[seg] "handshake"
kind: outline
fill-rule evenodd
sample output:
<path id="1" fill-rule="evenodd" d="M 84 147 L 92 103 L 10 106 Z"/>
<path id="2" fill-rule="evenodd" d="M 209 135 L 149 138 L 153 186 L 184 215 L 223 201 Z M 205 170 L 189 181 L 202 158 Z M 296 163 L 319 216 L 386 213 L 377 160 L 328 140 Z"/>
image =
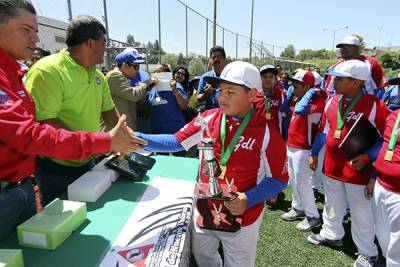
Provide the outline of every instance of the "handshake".
<path id="1" fill-rule="evenodd" d="M 111 151 L 120 153 L 124 154 L 128 154 L 135 150 L 142 150 L 147 143 L 145 140 L 139 138 L 134 136 L 132 130 L 127 126 L 126 121 L 126 116 L 122 115 L 114 128 L 108 132 L 111 137 Z"/>

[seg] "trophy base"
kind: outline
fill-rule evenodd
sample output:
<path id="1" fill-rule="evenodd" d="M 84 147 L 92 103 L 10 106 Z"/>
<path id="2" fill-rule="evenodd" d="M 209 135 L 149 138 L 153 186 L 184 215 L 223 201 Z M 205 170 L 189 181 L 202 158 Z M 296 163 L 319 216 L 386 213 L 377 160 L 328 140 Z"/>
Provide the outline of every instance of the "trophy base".
<path id="1" fill-rule="evenodd" d="M 207 183 L 200 183 L 195 185 L 195 195 L 197 199 L 207 199 L 214 200 L 229 201 L 235 199 L 237 196 L 236 191 L 237 193 L 237 187 L 234 185 L 232 185 L 232 191 L 229 191 L 229 186 L 226 184 L 220 184 L 221 190 L 222 190 L 221 194 L 217 195 L 211 195 L 209 188 L 209 184 Z"/>
<path id="2" fill-rule="evenodd" d="M 203 229 L 228 232 L 235 232 L 240 230 L 242 222 L 242 218 L 238 216 L 233 216 L 223 205 L 223 201 L 229 201 L 234 199 L 238 196 L 236 195 L 237 190 L 236 186 L 232 185 L 232 191 L 229 191 L 229 186 L 226 184 L 220 184 L 222 190 L 221 194 L 216 196 L 211 195 L 209 191 L 209 187 L 208 183 L 201 183 L 196 185 L 195 189 L 196 203 L 197 210 L 199 211 L 199 215 L 196 222 L 199 227 Z M 213 204 L 215 204 L 215 207 L 222 207 L 221 211 L 218 211 L 213 208 Z"/>

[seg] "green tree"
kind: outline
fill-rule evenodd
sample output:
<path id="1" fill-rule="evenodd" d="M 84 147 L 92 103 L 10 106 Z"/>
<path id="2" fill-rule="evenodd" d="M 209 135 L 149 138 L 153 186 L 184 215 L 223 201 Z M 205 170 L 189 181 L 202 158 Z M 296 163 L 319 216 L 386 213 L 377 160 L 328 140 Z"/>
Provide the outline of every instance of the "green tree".
<path id="1" fill-rule="evenodd" d="M 135 41 L 135 39 L 133 35 L 129 34 L 126 39 L 126 43 L 131 46 L 134 47 L 140 47 L 142 44 L 139 42 Z"/>
<path id="2" fill-rule="evenodd" d="M 180 53 L 178 54 L 177 65 L 180 66 L 186 66 L 186 60 L 182 53 Z"/>
<path id="3" fill-rule="evenodd" d="M 194 57 L 189 61 L 189 65 L 188 68 L 189 72 L 192 77 L 201 75 L 206 71 L 205 69 L 205 65 L 201 57 L 197 56 L 195 57 Z"/>
<path id="4" fill-rule="evenodd" d="M 293 45 L 291 44 L 289 44 L 280 55 L 280 57 L 291 59 L 295 59 L 295 50 Z"/>
<path id="5" fill-rule="evenodd" d="M 163 57 L 163 62 L 171 67 L 171 69 L 174 69 L 179 65 L 177 64 L 178 60 L 178 55 L 171 53 L 166 53 Z"/>

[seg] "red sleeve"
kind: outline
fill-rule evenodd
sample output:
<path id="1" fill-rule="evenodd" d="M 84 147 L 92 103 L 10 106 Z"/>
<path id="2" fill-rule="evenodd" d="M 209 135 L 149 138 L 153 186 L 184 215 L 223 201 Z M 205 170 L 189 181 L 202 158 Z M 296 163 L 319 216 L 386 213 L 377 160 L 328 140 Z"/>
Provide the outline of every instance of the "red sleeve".
<path id="1" fill-rule="evenodd" d="M 0 141 L 13 147 L 20 152 L 25 154 L 46 156 L 69 160 L 78 160 L 85 159 L 94 154 L 101 153 L 105 153 L 110 151 L 111 139 L 108 133 L 100 133 L 70 132 L 62 129 L 57 130 L 50 126 L 36 122 L 33 115 L 29 113 L 27 109 L 22 105 L 22 101 L 18 100 L 0 104 Z"/>
<path id="2" fill-rule="evenodd" d="M 272 177 L 284 182 L 288 182 L 288 177 L 287 154 L 287 148 L 279 132 L 273 127 L 269 125 L 268 129 L 270 133 L 270 139 L 266 151 L 266 156 L 271 172 Z"/>
<path id="3" fill-rule="evenodd" d="M 371 75 L 377 87 L 377 88 L 381 88 L 383 85 L 384 75 L 384 71 L 382 67 L 376 59 L 372 59 L 371 65 Z"/>
<path id="4" fill-rule="evenodd" d="M 377 128 L 382 136 L 384 136 L 384 132 L 386 124 L 387 119 L 389 116 L 391 112 L 390 111 L 387 107 L 382 100 L 378 100 L 377 98 L 376 102 L 377 108 L 377 113 L 375 119 L 375 123 Z"/>

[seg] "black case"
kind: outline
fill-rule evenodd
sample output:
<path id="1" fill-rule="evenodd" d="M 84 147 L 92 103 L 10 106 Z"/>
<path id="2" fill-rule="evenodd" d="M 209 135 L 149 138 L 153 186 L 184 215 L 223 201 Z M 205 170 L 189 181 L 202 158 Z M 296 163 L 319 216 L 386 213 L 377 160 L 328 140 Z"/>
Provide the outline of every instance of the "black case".
<path id="1" fill-rule="evenodd" d="M 128 156 L 129 158 L 129 159 L 137 163 L 147 170 L 150 170 L 154 165 L 156 161 L 155 159 L 148 156 L 146 156 L 133 152 Z"/>
<path id="2" fill-rule="evenodd" d="M 105 166 L 115 170 L 123 175 L 127 176 L 135 181 L 141 181 L 143 177 L 146 173 L 147 171 L 143 166 L 136 162 L 132 160 L 127 156 L 124 156 L 124 158 L 121 158 L 117 156 L 115 156 L 105 163 Z"/>
<path id="3" fill-rule="evenodd" d="M 340 150 L 344 153 L 351 159 L 367 151 L 373 147 L 379 138 L 379 134 L 377 130 L 363 113 L 360 114 L 352 126 L 339 146 L 339 150 Z"/>

